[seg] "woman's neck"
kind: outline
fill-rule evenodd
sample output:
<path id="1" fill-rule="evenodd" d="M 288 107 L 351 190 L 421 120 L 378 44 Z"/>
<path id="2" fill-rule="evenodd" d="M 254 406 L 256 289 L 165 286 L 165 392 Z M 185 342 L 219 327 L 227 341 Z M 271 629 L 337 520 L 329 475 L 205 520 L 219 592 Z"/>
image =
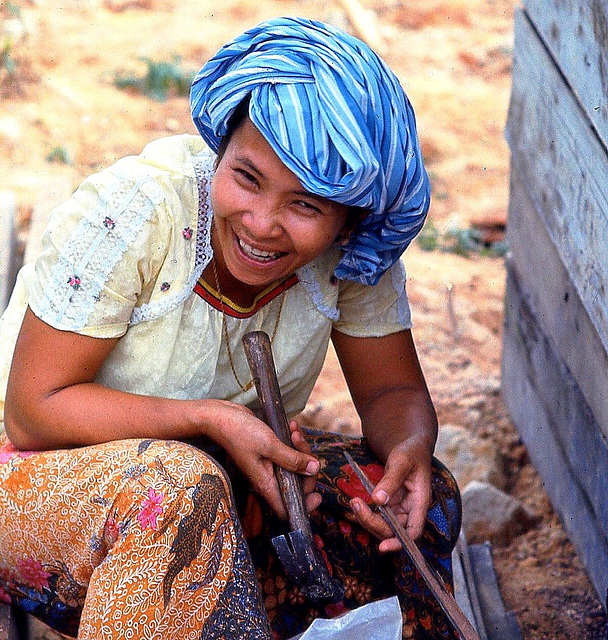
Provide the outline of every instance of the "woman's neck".
<path id="1" fill-rule="evenodd" d="M 256 298 L 268 287 L 256 287 L 242 282 L 233 276 L 215 253 L 211 261 L 205 268 L 202 275 L 203 279 L 221 296 L 227 299 L 236 305 L 243 308 L 248 308 L 255 304 Z"/>

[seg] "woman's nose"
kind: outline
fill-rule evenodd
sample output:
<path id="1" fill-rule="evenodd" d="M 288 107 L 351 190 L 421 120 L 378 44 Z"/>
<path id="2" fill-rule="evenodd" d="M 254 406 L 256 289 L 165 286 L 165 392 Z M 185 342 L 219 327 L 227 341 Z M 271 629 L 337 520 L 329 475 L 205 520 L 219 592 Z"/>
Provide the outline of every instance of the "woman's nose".
<path id="1" fill-rule="evenodd" d="M 251 208 L 247 213 L 243 214 L 242 223 L 248 231 L 253 239 L 260 239 L 276 237 L 281 234 L 281 230 L 280 213 L 276 207 L 262 204 L 256 206 Z"/>

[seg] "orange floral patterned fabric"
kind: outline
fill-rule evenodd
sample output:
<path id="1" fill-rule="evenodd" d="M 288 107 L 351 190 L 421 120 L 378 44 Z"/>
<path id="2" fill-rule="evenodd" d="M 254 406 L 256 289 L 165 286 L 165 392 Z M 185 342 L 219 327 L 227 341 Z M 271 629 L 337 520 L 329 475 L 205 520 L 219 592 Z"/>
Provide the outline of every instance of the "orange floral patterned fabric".
<path id="1" fill-rule="evenodd" d="M 223 471 L 210 457 L 193 447 L 175 442 L 128 440 L 64 451 L 19 452 L 1 435 L 0 446 L 0 600 L 15 603 L 63 632 L 80 638 L 101 640 L 125 638 L 180 639 L 205 639 L 241 637 L 267 639 L 271 637 L 268 622 L 252 568 L 252 564 Z"/>
<path id="2" fill-rule="evenodd" d="M 65 451 L 25 452 L 16 450 L 3 435 L 0 439 L 0 600 L 14 603 L 61 631 L 85 639 L 162 638 L 284 640 L 302 632 L 316 617 L 333 617 L 372 600 L 398 594 L 403 614 L 403 637 L 421 640 L 455 640 L 454 632 L 423 581 L 404 554 L 379 554 L 376 543 L 352 518 L 348 500 L 367 494 L 342 454 L 346 448 L 375 482 L 384 472 L 364 440 L 334 434 L 307 432 L 307 439 L 322 464 L 316 486 L 324 501 L 310 516 L 315 541 L 332 574 L 344 585 L 344 598 L 338 603 L 312 603 L 284 572 L 270 541 L 287 527 L 252 496 L 248 484 L 222 450 L 212 442 L 198 442 L 208 453 L 184 443 L 144 440 L 127 440 Z M 461 514 L 458 489 L 448 469 L 433 461 L 432 499 L 423 536 L 417 541 L 424 556 L 449 587 L 451 580 L 451 552 L 458 535 Z M 245 541 L 237 510 L 249 536 Z"/>

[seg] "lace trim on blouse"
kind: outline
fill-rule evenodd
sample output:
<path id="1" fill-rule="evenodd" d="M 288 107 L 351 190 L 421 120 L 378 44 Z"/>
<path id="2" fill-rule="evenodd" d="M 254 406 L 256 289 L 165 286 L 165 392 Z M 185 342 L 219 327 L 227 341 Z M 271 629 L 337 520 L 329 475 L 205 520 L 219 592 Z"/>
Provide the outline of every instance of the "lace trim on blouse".
<path id="1" fill-rule="evenodd" d="M 118 180 L 115 191 L 100 192 L 100 199 L 96 208 L 82 218 L 59 253 L 59 257 L 53 268 L 45 294 L 39 309 L 42 317 L 47 317 L 52 322 L 79 328 L 86 326 L 105 284 L 114 268 L 150 216 L 152 209 L 165 199 L 162 191 L 146 177 L 135 177 L 129 180 Z M 120 225 L 108 213 L 117 218 L 120 216 Z"/>
<path id="2" fill-rule="evenodd" d="M 213 173 L 213 158 L 209 157 L 195 158 L 194 165 L 195 174 L 198 187 L 198 216 L 195 263 L 194 268 L 183 288 L 171 295 L 160 300 L 142 304 L 133 310 L 129 324 L 131 326 L 142 322 L 156 319 L 165 315 L 185 301 L 191 294 L 205 267 L 210 261 L 212 257 L 212 251 L 210 242 L 212 214 L 210 195 L 210 183 Z"/>

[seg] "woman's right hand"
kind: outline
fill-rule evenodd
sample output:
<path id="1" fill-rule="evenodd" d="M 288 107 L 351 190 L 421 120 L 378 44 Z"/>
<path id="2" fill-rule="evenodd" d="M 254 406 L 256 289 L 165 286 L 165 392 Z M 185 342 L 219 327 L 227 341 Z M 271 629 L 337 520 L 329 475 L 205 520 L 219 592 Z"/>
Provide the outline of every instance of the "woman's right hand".
<path id="1" fill-rule="evenodd" d="M 205 433 L 225 449 L 248 480 L 253 490 L 262 497 L 281 518 L 285 519 L 287 515 L 274 471 L 274 464 L 304 476 L 303 485 L 307 509 L 311 511 L 319 505 L 321 496 L 313 491 L 319 466 L 319 462 L 313 455 L 297 423 L 293 420 L 290 424 L 293 448 L 282 443 L 269 426 L 259 419 L 248 408 L 228 401 L 218 400 L 202 400 L 205 405 L 205 413 L 208 417 L 209 403 L 214 403 L 215 408 L 210 417 L 212 421 L 205 426 Z"/>

